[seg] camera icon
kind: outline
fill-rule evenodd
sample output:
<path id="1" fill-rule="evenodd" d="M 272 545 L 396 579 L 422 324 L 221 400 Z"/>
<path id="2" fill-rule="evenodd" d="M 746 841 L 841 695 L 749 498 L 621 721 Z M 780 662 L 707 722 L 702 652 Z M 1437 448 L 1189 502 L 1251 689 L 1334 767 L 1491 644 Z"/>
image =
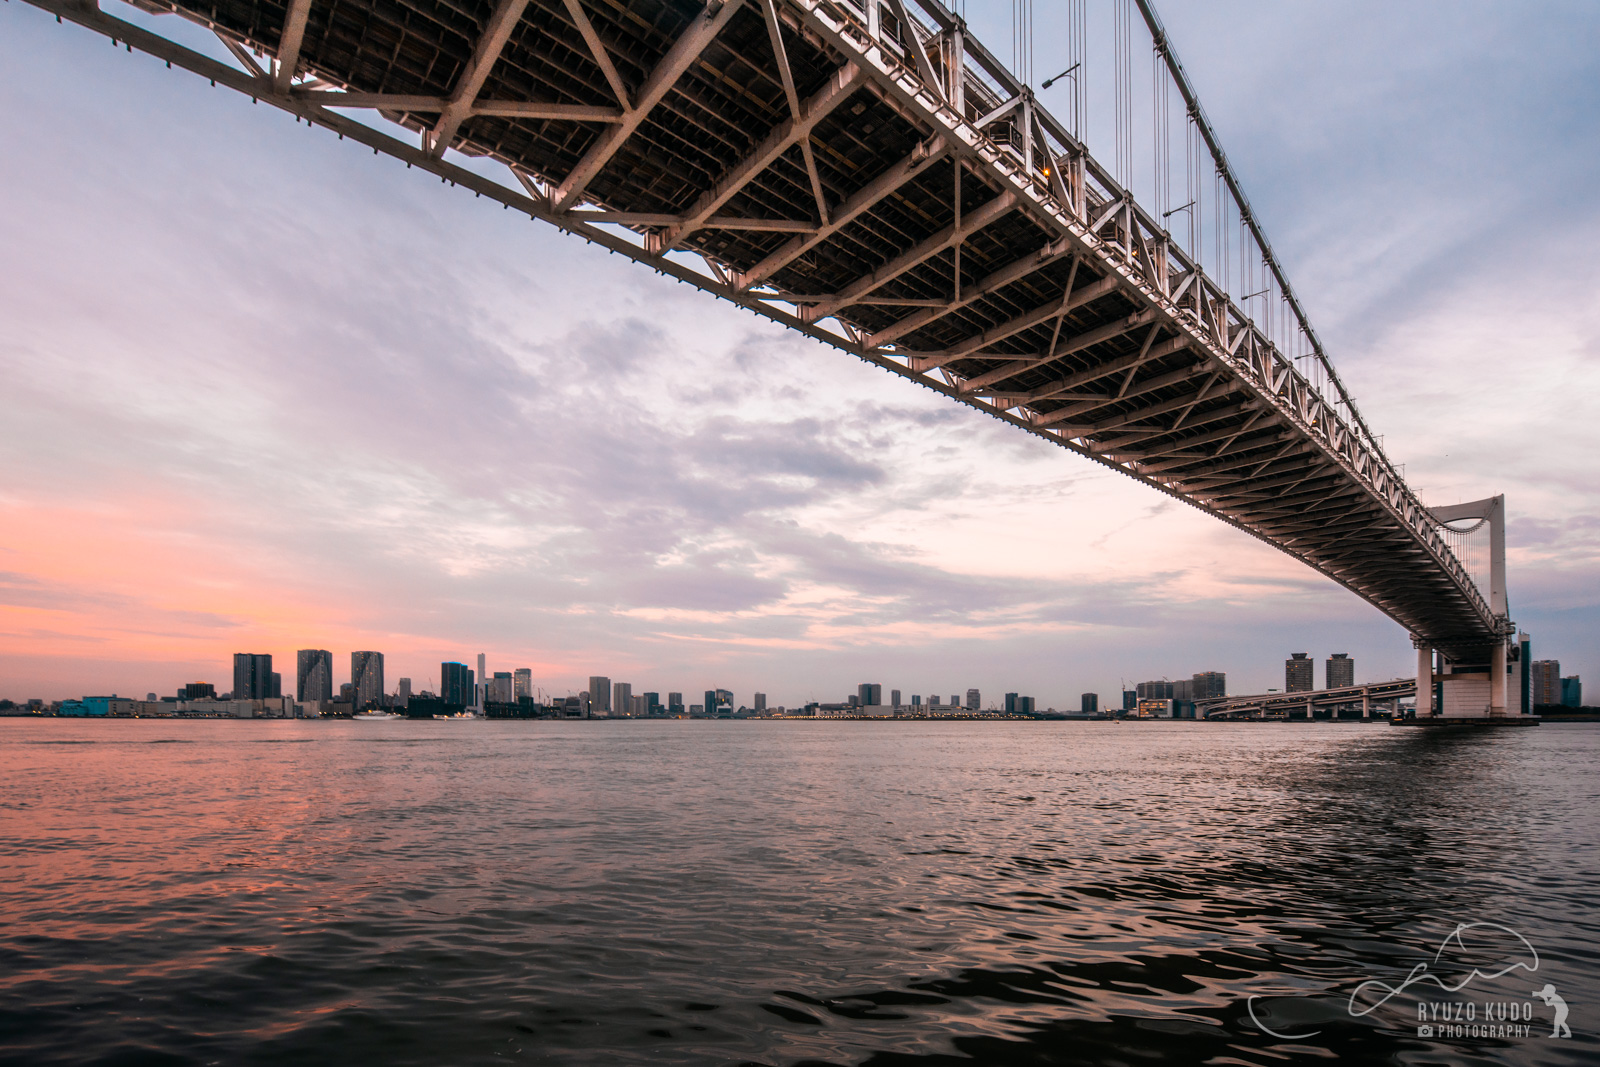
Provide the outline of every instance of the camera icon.
<path id="1" fill-rule="evenodd" d="M 1418 1027 L 1417 1037 L 1430 1038 L 1434 1036 L 1434 1028 L 1430 1025 L 1423 1025 Z"/>

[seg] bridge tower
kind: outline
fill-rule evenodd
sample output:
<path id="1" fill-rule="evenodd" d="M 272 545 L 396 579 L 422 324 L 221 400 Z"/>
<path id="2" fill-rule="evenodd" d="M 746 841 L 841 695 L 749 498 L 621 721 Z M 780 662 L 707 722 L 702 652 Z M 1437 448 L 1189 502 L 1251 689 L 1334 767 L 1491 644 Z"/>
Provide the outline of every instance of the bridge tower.
<path id="1" fill-rule="evenodd" d="M 1487 524 L 1489 547 L 1489 606 L 1494 620 L 1490 639 L 1444 634 L 1412 634 L 1417 656 L 1417 722 L 1445 722 L 1461 720 L 1506 720 L 1509 712 L 1521 718 L 1529 711 L 1519 698 L 1515 710 L 1508 708 L 1507 683 L 1514 663 L 1522 657 L 1522 646 L 1513 642 L 1517 630 L 1509 618 L 1505 558 L 1505 500 L 1503 494 L 1481 500 L 1427 510 L 1441 528 L 1457 533 L 1471 533 Z M 1453 524 L 1476 521 L 1465 528 Z"/>

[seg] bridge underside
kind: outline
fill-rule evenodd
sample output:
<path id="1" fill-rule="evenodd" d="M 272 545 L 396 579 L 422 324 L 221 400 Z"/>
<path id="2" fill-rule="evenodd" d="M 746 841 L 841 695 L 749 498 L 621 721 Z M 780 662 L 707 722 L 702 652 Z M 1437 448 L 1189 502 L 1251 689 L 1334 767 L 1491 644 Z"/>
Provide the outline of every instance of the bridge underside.
<path id="1" fill-rule="evenodd" d="M 1127 195 L 936 2 L 888 1 L 865 10 L 828 0 L 731 0 L 705 8 L 678 0 L 191 0 L 138 5 L 205 24 L 231 44 L 240 67 L 219 64 L 75 1 L 29 1 L 692 282 L 1181 498 L 1305 561 L 1443 650 L 1486 646 L 1502 628 L 1393 467 Z M 453 164 L 445 150 L 492 158 L 511 169 L 502 185 Z M 348 109 L 371 109 L 412 132 L 408 143 L 349 120 Z"/>

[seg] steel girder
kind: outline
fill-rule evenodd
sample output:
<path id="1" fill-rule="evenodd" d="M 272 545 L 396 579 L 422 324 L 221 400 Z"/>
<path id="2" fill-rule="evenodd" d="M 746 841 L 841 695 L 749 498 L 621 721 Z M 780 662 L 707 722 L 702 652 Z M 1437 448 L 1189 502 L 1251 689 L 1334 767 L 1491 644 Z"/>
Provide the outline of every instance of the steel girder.
<path id="1" fill-rule="evenodd" d="M 1502 627 L 1442 538 L 1437 525 L 1357 418 L 1328 400 L 1073 137 L 935 0 L 858 7 L 847 0 L 606 0 L 136 0 L 145 11 L 172 13 L 215 30 L 239 62 L 236 68 L 106 14 L 85 0 L 28 0 L 35 5 L 619 252 L 1017 426 L 1202 509 L 1308 563 L 1433 643 L 1492 640 Z M 416 147 L 340 113 L 369 108 L 416 134 Z M 451 163 L 448 149 L 505 163 L 503 183 Z"/>

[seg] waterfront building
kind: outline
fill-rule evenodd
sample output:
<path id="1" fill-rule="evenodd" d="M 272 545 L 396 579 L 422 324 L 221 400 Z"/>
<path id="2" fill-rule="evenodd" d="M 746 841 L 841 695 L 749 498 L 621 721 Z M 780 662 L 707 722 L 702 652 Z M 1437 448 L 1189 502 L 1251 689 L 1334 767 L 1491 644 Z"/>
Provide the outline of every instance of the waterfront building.
<path id="1" fill-rule="evenodd" d="M 758 714 L 765 714 L 767 710 L 767 698 L 766 693 L 756 692 L 753 699 L 754 711 Z"/>
<path id="2" fill-rule="evenodd" d="M 861 683 L 858 688 L 858 706 L 873 706 L 882 704 L 882 685 L 875 683 Z"/>
<path id="3" fill-rule="evenodd" d="M 1004 694 L 1004 710 L 1006 714 L 1015 714 L 1018 706 L 1018 694 L 1014 692 Z"/>
<path id="4" fill-rule="evenodd" d="M 1582 706 L 1581 687 L 1580 677 L 1576 675 L 1560 678 L 1560 702 L 1563 706 L 1576 708 Z"/>
<path id="5" fill-rule="evenodd" d="M 403 708 L 409 707 L 412 696 L 412 680 L 408 677 L 399 678 L 396 699 L 397 705 Z"/>
<path id="6" fill-rule="evenodd" d="M 179 700 L 191 700 L 214 699 L 216 695 L 214 684 L 206 682 L 191 682 L 180 688 L 178 694 Z"/>
<path id="7" fill-rule="evenodd" d="M 1354 686 L 1354 663 L 1347 653 L 1334 653 L 1325 663 L 1325 688 L 1340 688 Z"/>
<path id="8" fill-rule="evenodd" d="M 1125 689 L 1121 691 L 1122 701 L 1122 710 L 1126 712 L 1135 710 L 1137 705 L 1137 695 L 1136 690 L 1127 690 Z"/>
<path id="9" fill-rule="evenodd" d="M 1192 680 L 1191 695 L 1190 699 L 1195 700 L 1223 697 L 1227 696 L 1226 677 L 1225 672 L 1211 671 L 1207 671 L 1194 674 Z"/>
<path id="10" fill-rule="evenodd" d="M 330 651 L 321 649 L 303 649 L 296 652 L 297 669 L 296 674 L 295 699 L 302 703 L 321 705 L 332 700 L 332 659 Z"/>
<path id="11" fill-rule="evenodd" d="M 1532 663 L 1532 699 L 1534 704 L 1561 704 L 1561 686 L 1560 665 L 1558 660 L 1537 660 Z"/>
<path id="12" fill-rule="evenodd" d="M 971 688 L 966 691 L 966 710 L 975 712 L 980 709 L 981 701 L 980 689 L 975 688 Z"/>
<path id="13" fill-rule="evenodd" d="M 649 717 L 659 717 L 662 713 L 662 706 L 658 692 L 647 692 L 642 695 L 644 714 Z"/>
<path id="14" fill-rule="evenodd" d="M 517 668 L 513 673 L 514 682 L 513 689 L 513 696 L 516 701 L 533 700 L 535 696 L 530 668 Z"/>
<path id="15" fill-rule="evenodd" d="M 1016 701 L 1016 714 L 1029 715 L 1034 714 L 1036 710 L 1036 702 L 1034 697 L 1030 696 L 1019 696 Z"/>
<path id="16" fill-rule="evenodd" d="M 667 714 L 674 716 L 682 716 L 686 713 L 683 696 L 682 692 L 669 692 L 667 702 Z"/>
<path id="17" fill-rule="evenodd" d="M 1094 693 L 1084 693 L 1081 697 L 1081 710 L 1083 714 L 1098 714 L 1098 694 Z"/>
<path id="18" fill-rule="evenodd" d="M 233 700 L 266 699 L 270 696 L 272 668 L 272 656 L 268 654 L 235 653 L 233 657 Z"/>
<path id="19" fill-rule="evenodd" d="M 1139 682 L 1135 688 L 1136 701 L 1152 700 L 1172 700 L 1177 698 L 1176 689 L 1176 684 L 1167 680 Z"/>
<path id="20" fill-rule="evenodd" d="M 516 701 L 512 672 L 502 672 L 498 671 L 493 673 L 493 679 L 486 694 L 486 698 L 495 702 L 505 704 L 510 704 Z"/>
<path id="21" fill-rule="evenodd" d="M 356 651 L 351 653 L 351 679 L 353 703 L 358 712 L 373 707 L 382 706 L 387 689 L 384 683 L 384 660 L 382 652 L 370 651 Z"/>
<path id="22" fill-rule="evenodd" d="M 1285 692 L 1310 692 L 1314 690 L 1313 663 L 1305 652 L 1292 653 L 1290 659 L 1285 661 Z"/>
<path id="23" fill-rule="evenodd" d="M 612 685 L 611 711 L 615 716 L 624 717 L 632 716 L 632 690 L 631 683 L 617 682 Z"/>
<path id="24" fill-rule="evenodd" d="M 588 688 L 589 699 L 587 713 L 591 717 L 606 717 L 610 715 L 612 708 L 612 689 L 609 677 L 603 676 L 590 676 Z"/>
<path id="25" fill-rule="evenodd" d="M 890 706 L 897 707 L 901 706 L 901 690 L 895 689 L 891 691 Z"/>
<path id="26" fill-rule="evenodd" d="M 473 704 L 475 680 L 473 670 L 464 664 L 454 661 L 441 663 L 440 686 L 439 696 L 444 703 L 459 708 Z"/>

